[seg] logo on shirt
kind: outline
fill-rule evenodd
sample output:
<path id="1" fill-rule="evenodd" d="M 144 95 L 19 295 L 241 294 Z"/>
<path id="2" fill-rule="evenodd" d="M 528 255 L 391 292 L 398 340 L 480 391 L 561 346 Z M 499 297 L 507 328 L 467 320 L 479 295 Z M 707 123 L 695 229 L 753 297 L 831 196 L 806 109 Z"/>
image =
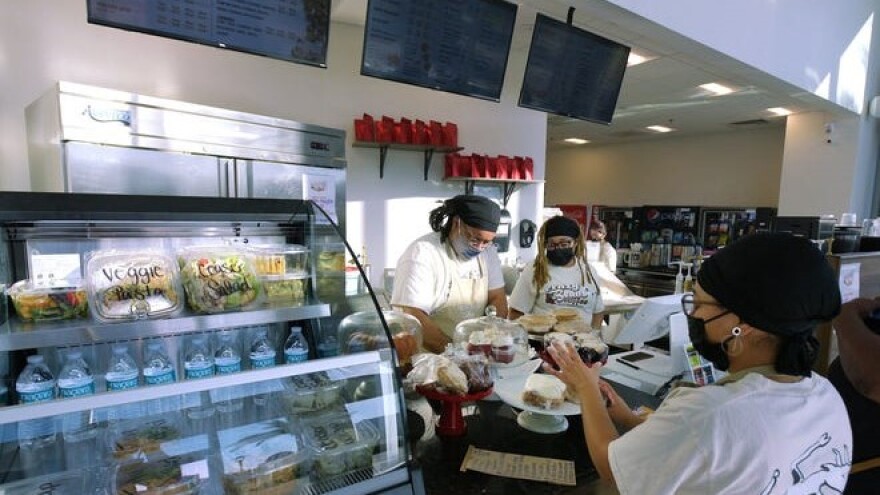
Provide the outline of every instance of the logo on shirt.
<path id="1" fill-rule="evenodd" d="M 569 305 L 588 306 L 591 302 L 594 295 L 592 291 L 588 288 L 577 284 L 570 284 L 568 285 L 552 285 L 547 288 L 545 298 L 546 304 L 561 305 Z"/>
<path id="2" fill-rule="evenodd" d="M 831 441 L 831 436 L 826 432 L 815 442 L 808 447 L 791 465 L 792 487 L 785 493 L 796 495 L 808 495 L 824 493 L 823 488 L 827 487 L 841 494 L 847 481 L 852 460 L 846 445 L 842 446 L 840 451 L 836 448 L 830 448 L 834 455 L 834 462 L 822 463 L 813 468 L 812 472 L 805 473 L 803 465 L 818 462 L 815 458 L 811 460 L 814 454 L 821 455 L 819 451 L 828 445 Z M 780 470 L 775 469 L 768 483 L 762 491 L 761 495 L 771 495 L 781 475 Z M 828 449 L 824 449 L 824 454 L 829 454 Z"/>

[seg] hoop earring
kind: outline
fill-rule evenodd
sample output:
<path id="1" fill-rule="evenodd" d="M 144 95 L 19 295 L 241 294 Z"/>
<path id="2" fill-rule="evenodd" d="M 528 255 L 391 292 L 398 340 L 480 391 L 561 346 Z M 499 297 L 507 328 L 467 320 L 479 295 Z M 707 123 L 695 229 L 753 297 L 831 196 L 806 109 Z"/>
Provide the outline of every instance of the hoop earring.
<path id="1" fill-rule="evenodd" d="M 745 346 L 741 338 L 742 330 L 739 326 L 736 326 L 731 329 L 731 335 L 723 341 L 722 346 L 726 353 L 731 356 L 739 356 L 743 351 Z"/>

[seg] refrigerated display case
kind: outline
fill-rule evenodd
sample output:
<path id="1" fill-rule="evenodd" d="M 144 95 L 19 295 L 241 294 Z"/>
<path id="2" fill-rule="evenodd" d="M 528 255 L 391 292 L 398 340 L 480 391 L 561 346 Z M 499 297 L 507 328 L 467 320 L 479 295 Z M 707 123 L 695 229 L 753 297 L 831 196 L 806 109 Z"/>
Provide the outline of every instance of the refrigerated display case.
<path id="1" fill-rule="evenodd" d="M 706 207 L 701 210 L 700 237 L 704 252 L 710 254 L 719 248 L 723 247 L 744 236 L 753 233 L 770 231 L 776 211 L 774 208 L 718 208 Z"/>
<path id="2" fill-rule="evenodd" d="M 593 206 L 593 211 L 592 215 L 605 223 L 607 231 L 606 241 L 610 243 L 616 249 L 629 248 L 631 242 L 639 242 L 633 236 L 637 231 L 637 221 L 639 216 L 640 208 L 634 207 Z"/>
<path id="3" fill-rule="evenodd" d="M 126 279 L 114 292 L 101 285 L 101 298 L 112 292 L 116 310 L 130 302 L 130 317 L 119 311 L 112 320 L 95 317 L 94 307 L 85 314 L 71 313 L 53 320 L 25 319 L 11 310 L 7 322 L 0 326 L 0 375 L 8 392 L 0 409 L 0 493 L 35 493 L 51 485 L 54 493 L 222 494 L 423 493 L 420 472 L 413 466 L 406 440 L 404 406 L 394 345 L 329 357 L 319 357 L 322 332 L 355 311 L 375 311 L 389 343 L 388 327 L 367 281 L 365 294 L 349 297 L 335 277 L 320 273 L 337 267 L 321 259 L 336 260 L 340 248 L 356 259 L 337 229 L 322 210 L 309 201 L 51 193 L 0 193 L 0 282 L 35 280 L 56 285 L 84 283 L 88 292 L 96 288 L 89 276 Z M 187 306 L 171 314 L 143 311 L 146 298 L 161 287 L 165 297 L 177 286 L 164 269 L 150 270 L 143 258 L 99 258 L 103 263 L 88 265 L 94 254 L 111 250 L 132 253 L 161 252 L 185 266 L 194 261 L 195 272 L 180 277 L 204 277 L 184 284 Z M 266 255 L 274 244 L 283 253 L 296 246 L 298 295 L 265 299 L 259 276 L 244 275 L 244 258 Z M 74 305 L 66 293 L 27 300 L 33 306 L 52 303 L 62 307 Z M 258 297 L 244 306 L 233 300 L 243 289 L 258 291 Z M 202 300 L 189 297 L 195 289 L 199 296 L 229 303 L 205 310 Z M 306 348 L 307 360 L 288 358 L 291 347 Z M 191 254 L 204 246 L 204 258 Z M 228 254 L 216 254 L 222 245 Z"/>
<path id="4" fill-rule="evenodd" d="M 700 208 L 691 206 L 643 206 L 640 211 L 638 222 L 639 231 L 638 236 L 642 246 L 643 255 L 648 251 L 648 262 L 641 264 L 645 266 L 667 268 L 671 262 L 684 260 L 688 260 L 697 254 L 698 237 L 699 233 Z"/>

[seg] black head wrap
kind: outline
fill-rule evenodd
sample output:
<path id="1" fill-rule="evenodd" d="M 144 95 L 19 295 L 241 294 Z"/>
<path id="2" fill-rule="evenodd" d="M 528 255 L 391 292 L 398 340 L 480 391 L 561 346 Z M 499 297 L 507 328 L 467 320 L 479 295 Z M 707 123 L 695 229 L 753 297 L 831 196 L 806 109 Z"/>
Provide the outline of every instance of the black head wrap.
<path id="1" fill-rule="evenodd" d="M 482 230 L 494 232 L 496 231 L 500 221 L 501 211 L 499 206 L 487 198 L 482 196 L 472 195 L 460 195 L 449 199 L 444 203 L 447 207 L 450 215 L 458 216 L 468 226 Z"/>
<path id="2" fill-rule="evenodd" d="M 782 233 L 761 233 L 745 237 L 719 251 L 705 262 L 698 273 L 698 282 L 703 289 L 749 325 L 781 337 L 781 346 L 776 365 L 777 372 L 807 375 L 817 355 L 818 343 L 812 333 L 817 323 L 829 321 L 839 313 L 841 302 L 839 287 L 833 271 L 823 255 L 809 240 Z"/>
<path id="3" fill-rule="evenodd" d="M 546 221 L 545 234 L 545 240 L 557 236 L 565 236 L 577 239 L 580 235 L 580 229 L 576 221 L 563 216 L 555 216 Z"/>

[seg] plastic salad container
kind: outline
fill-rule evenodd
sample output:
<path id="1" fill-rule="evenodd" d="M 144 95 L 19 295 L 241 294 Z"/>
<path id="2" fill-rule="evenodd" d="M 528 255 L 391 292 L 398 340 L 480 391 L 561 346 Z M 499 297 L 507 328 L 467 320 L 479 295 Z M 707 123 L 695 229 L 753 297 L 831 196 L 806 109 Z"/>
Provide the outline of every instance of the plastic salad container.
<path id="1" fill-rule="evenodd" d="M 212 247 L 194 246 L 182 249 L 178 256 L 182 281 L 190 307 L 197 312 L 208 313 L 252 309 L 260 303 L 261 283 L 257 276 L 253 254 L 233 246 L 218 246 Z"/>
<path id="2" fill-rule="evenodd" d="M 302 245 L 290 244 L 288 245 L 266 246 L 259 246 L 255 248 L 256 264 L 258 275 L 290 275 L 309 276 L 309 249 Z"/>
<path id="3" fill-rule="evenodd" d="M 199 493 L 202 483 L 199 475 L 184 475 L 182 468 L 190 464 L 205 463 L 204 459 L 191 455 L 165 457 L 160 459 L 147 461 L 139 460 L 118 465 L 115 474 L 115 493 L 119 495 L 194 495 Z"/>
<path id="4" fill-rule="evenodd" d="M 346 380 L 331 380 L 325 371 L 315 373 L 293 376 L 283 382 L 285 391 L 278 396 L 285 411 L 291 414 L 319 411 L 339 403 L 344 385 Z"/>
<path id="5" fill-rule="evenodd" d="M 305 444 L 314 450 L 314 472 L 318 478 L 328 478 L 338 476 L 354 470 L 371 468 L 373 464 L 373 452 L 378 443 L 379 432 L 367 419 L 353 424 L 349 416 L 343 413 L 315 417 L 303 421 Z"/>
<path id="6" fill-rule="evenodd" d="M 22 320 L 37 321 L 68 319 L 88 316 L 88 301 L 87 292 L 83 284 L 48 285 L 36 284 L 29 280 L 24 280 L 15 283 L 8 289 L 8 293 L 11 298 L 16 312 Z"/>
<path id="7" fill-rule="evenodd" d="M 303 304 L 306 298 L 308 285 L 308 277 L 301 275 L 265 275 L 260 277 L 262 286 L 266 295 L 266 302 L 273 303 Z"/>
<path id="8" fill-rule="evenodd" d="M 388 341 L 381 322 L 377 313 L 372 311 L 354 313 L 344 318 L 339 324 L 337 337 L 341 347 L 341 354 L 349 354 L 388 347 Z M 408 314 L 397 311 L 383 311 L 383 315 L 391 334 L 401 367 L 410 365 L 412 356 L 418 352 L 422 344 L 422 326 L 416 318 Z"/>
<path id="9" fill-rule="evenodd" d="M 169 414 L 168 418 L 163 417 L 143 418 L 136 420 L 128 420 L 119 425 L 109 436 L 111 441 L 113 457 L 117 459 L 144 458 L 160 452 L 163 443 L 175 440 L 181 437 L 181 427 L 172 420 L 175 416 Z"/>
<path id="10" fill-rule="evenodd" d="M 87 262 L 86 268 L 90 307 L 94 316 L 101 321 L 119 321 L 143 318 L 159 318 L 173 315 L 181 310 L 184 304 L 183 290 L 180 283 L 178 266 L 172 257 L 160 252 L 152 251 L 129 252 L 113 250 L 93 252 Z"/>
<path id="11" fill-rule="evenodd" d="M 287 420 L 279 419 L 254 423 L 218 432 L 223 463 L 223 481 L 224 493 L 235 495 L 284 495 L 294 493 L 297 487 L 308 480 L 311 458 L 311 450 L 304 448 L 299 432 L 293 431 Z"/>

